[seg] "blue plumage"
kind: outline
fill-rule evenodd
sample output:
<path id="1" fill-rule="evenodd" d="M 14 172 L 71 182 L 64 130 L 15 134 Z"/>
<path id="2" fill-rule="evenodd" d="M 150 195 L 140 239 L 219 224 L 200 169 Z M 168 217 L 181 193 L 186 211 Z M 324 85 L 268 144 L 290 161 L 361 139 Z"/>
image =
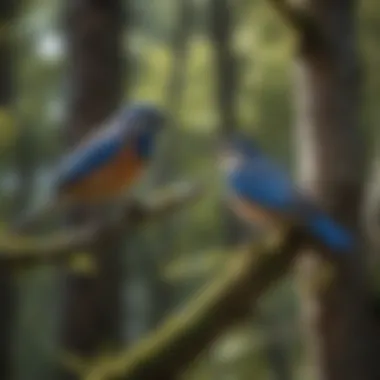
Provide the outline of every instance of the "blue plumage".
<path id="1" fill-rule="evenodd" d="M 344 228 L 340 226 L 328 217 L 318 212 L 316 212 L 310 215 L 309 215 L 306 221 L 306 224 L 310 231 L 315 237 L 319 239 L 325 243 L 334 250 L 341 251 L 348 251 L 353 248 L 354 244 L 354 240 L 352 236 Z"/>
<path id="2" fill-rule="evenodd" d="M 104 165 L 121 151 L 123 147 L 123 141 L 111 134 L 108 136 L 102 137 L 96 141 L 92 141 L 85 147 L 80 147 L 62 160 L 61 166 L 58 169 L 58 173 L 57 186 L 60 187 L 69 185 L 80 180 L 91 173 L 98 168 Z"/>
<path id="3" fill-rule="evenodd" d="M 284 174 L 267 161 L 264 162 L 262 158 L 259 158 L 254 161 L 250 160 L 242 162 L 240 166 L 227 174 L 229 183 L 235 194 L 244 199 L 251 199 L 266 208 L 287 213 L 294 211 L 297 201 L 293 187 Z"/>
<path id="4" fill-rule="evenodd" d="M 124 149 L 132 149 L 142 161 L 148 160 L 152 155 L 155 138 L 157 133 L 161 128 L 165 121 L 165 117 L 161 110 L 147 103 L 140 103 L 122 109 L 101 128 L 93 134 L 86 138 L 84 142 L 62 159 L 61 163 L 57 170 L 57 179 L 56 184 L 59 189 L 66 187 L 79 182 L 111 162 Z"/>
<path id="5" fill-rule="evenodd" d="M 150 134 L 152 133 L 144 132 L 146 133 L 142 133 L 136 138 L 136 142 L 135 142 L 137 154 L 144 160 L 146 160 L 150 158 L 153 150 L 154 139 L 154 135 Z"/>
<path id="6" fill-rule="evenodd" d="M 296 221 L 305 225 L 314 236 L 322 241 L 333 250 L 347 251 L 353 248 L 354 240 L 351 234 L 324 214 L 308 199 L 297 190 L 284 170 L 269 159 L 256 144 L 250 144 L 249 140 L 242 137 L 231 140 L 224 158 L 227 163 L 226 167 L 227 182 L 233 195 L 249 207 L 257 207 L 268 212 L 268 215 L 292 222 Z"/>

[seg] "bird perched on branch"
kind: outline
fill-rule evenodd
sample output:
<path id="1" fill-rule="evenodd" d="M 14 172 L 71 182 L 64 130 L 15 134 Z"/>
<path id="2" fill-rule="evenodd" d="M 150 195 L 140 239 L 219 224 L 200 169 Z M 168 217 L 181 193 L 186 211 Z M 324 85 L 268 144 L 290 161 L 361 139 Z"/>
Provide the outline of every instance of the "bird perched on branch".
<path id="1" fill-rule="evenodd" d="M 278 229 L 296 224 L 302 226 L 314 237 L 334 251 L 348 251 L 353 248 L 354 242 L 352 235 L 323 212 L 299 190 L 294 185 L 283 169 L 275 164 L 262 150 L 257 143 L 240 134 L 234 136 L 224 144 L 224 149 L 222 149 L 221 165 L 226 175 L 232 209 L 242 218 L 260 228 L 273 228 Z"/>
<path id="2" fill-rule="evenodd" d="M 63 204 L 92 206 L 100 204 L 105 204 L 118 198 L 137 181 L 151 160 L 154 151 L 156 139 L 165 124 L 166 117 L 163 111 L 153 105 L 142 103 L 122 108 L 95 131 L 86 136 L 77 146 L 63 157 L 55 170 L 53 183 L 54 193 L 50 208 L 58 204 Z M 21 219 L 21 226 L 25 226 L 36 219 L 38 215 L 34 213 L 26 218 Z"/>

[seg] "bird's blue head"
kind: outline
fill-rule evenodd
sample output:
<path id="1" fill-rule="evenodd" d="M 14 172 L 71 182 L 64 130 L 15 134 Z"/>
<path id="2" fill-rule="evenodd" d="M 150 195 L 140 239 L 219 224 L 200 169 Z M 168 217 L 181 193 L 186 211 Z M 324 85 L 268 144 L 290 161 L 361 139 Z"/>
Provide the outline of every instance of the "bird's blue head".
<path id="1" fill-rule="evenodd" d="M 221 167 L 228 171 L 234 170 L 238 166 L 248 159 L 250 160 L 255 159 L 261 157 L 262 151 L 258 144 L 250 137 L 241 133 L 235 133 L 225 140 L 223 141 L 221 149 L 220 159 Z"/>
<path id="2" fill-rule="evenodd" d="M 166 124 L 167 120 L 166 114 L 163 110 L 152 104 L 146 103 L 138 103 L 125 108 L 121 112 L 120 117 L 122 121 L 121 127 L 125 129 L 126 136 L 131 136 L 132 134 L 135 142 L 138 155 L 143 159 L 146 160 L 150 159 L 153 153 L 155 147 L 155 143 L 159 133 L 163 129 Z"/>

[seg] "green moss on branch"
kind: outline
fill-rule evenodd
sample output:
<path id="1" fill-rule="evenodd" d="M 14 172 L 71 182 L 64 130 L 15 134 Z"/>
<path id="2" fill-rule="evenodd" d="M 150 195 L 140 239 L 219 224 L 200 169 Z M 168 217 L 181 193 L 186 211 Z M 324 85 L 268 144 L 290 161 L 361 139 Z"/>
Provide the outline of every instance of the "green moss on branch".
<path id="1" fill-rule="evenodd" d="M 201 291 L 188 305 L 168 319 L 158 330 L 138 343 L 136 347 L 107 359 L 95 360 L 93 365 L 80 373 L 85 380 L 109 380 L 113 379 L 138 380 L 147 380 L 174 379 L 186 369 L 193 360 L 209 346 L 218 335 L 238 321 L 250 312 L 253 302 L 257 301 L 273 282 L 285 274 L 293 260 L 303 240 L 299 232 L 293 231 L 285 238 L 285 243 L 278 247 L 256 246 L 234 254 L 227 264 L 224 272 Z"/>
<path id="2" fill-rule="evenodd" d="M 177 183 L 160 191 L 151 197 L 149 202 L 141 203 L 136 201 L 128 202 L 124 205 L 124 211 L 119 219 L 114 221 L 97 221 L 93 224 L 70 228 L 68 230 L 51 234 L 47 236 L 28 236 L 21 234 L 3 232 L 0 236 L 0 263 L 13 265 L 24 264 L 37 264 L 41 262 L 57 262 L 80 250 L 84 250 L 89 248 L 93 242 L 101 236 L 119 234 L 120 230 L 125 231 L 135 228 L 143 224 L 168 215 L 197 198 L 200 194 L 200 190 L 199 186 L 188 183 Z"/>

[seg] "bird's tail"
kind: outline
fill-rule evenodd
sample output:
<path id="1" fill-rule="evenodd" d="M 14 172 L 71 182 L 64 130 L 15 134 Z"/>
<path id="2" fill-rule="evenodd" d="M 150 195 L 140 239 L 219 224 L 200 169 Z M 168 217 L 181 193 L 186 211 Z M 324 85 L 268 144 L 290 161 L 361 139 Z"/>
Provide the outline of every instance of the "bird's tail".
<path id="1" fill-rule="evenodd" d="M 314 236 L 324 243 L 331 249 L 335 251 L 351 251 L 354 247 L 354 239 L 350 232 L 345 229 L 325 215 L 321 213 L 316 213 L 310 220 L 308 224 L 309 230 Z"/>

